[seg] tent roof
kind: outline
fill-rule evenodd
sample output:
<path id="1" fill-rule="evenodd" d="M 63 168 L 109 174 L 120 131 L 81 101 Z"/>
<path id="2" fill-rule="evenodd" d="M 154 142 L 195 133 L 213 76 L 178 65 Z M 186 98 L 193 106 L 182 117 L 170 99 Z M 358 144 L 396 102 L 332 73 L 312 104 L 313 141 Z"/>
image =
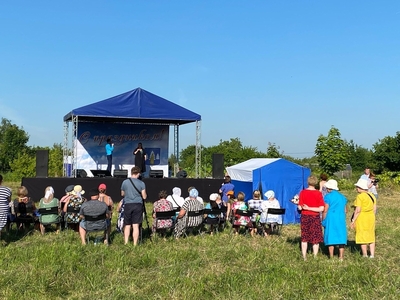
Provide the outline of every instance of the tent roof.
<path id="1" fill-rule="evenodd" d="M 249 182 L 253 181 L 253 170 L 257 169 L 281 159 L 282 158 L 253 158 L 238 164 L 226 168 L 229 175 L 230 175 L 231 179 L 241 181 Z"/>
<path id="2" fill-rule="evenodd" d="M 101 101 L 78 108 L 74 109 L 64 116 L 64 121 L 72 121 L 72 117 L 78 117 L 79 121 L 92 121 L 132 123 L 178 124 L 184 124 L 202 120 L 201 116 L 172 102 L 165 99 L 140 88 L 137 88 L 130 91 Z"/>

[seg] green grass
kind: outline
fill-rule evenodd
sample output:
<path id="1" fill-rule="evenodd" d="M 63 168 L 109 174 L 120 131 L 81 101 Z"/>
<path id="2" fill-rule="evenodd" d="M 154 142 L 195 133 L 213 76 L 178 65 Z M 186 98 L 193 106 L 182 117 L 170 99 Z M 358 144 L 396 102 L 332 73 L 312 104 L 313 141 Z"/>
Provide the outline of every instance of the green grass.
<path id="1" fill-rule="evenodd" d="M 354 243 L 354 232 L 349 229 L 349 245 L 345 251 L 345 259 L 342 263 L 337 259 L 329 260 L 324 252 L 315 259 L 310 256 L 306 263 L 302 260 L 299 245 L 300 229 L 298 225 L 285 225 L 281 235 L 267 238 L 231 235 L 228 229 L 217 235 L 190 236 L 179 240 L 158 238 L 147 239 L 137 247 L 123 245 L 123 235 L 113 233 L 110 247 L 102 245 L 81 246 L 78 234 L 72 231 L 50 232 L 43 236 L 36 232 L 26 235 L 16 235 L 15 230 L 8 235 L 3 232 L 0 250 L 0 299 L 7 299 L 398 299 L 400 292 L 400 221 L 399 192 L 380 195 L 377 219 L 377 246 L 375 259 L 363 259 Z M 356 193 L 348 191 L 349 204 L 353 202 Z M 149 203 L 146 210 L 151 211 Z"/>

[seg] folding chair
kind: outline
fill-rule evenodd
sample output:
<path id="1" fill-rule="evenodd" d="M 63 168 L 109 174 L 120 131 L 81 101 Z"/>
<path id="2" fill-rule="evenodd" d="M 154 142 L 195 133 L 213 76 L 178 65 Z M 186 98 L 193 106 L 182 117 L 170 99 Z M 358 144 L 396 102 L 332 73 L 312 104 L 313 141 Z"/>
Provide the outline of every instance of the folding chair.
<path id="1" fill-rule="evenodd" d="M 174 218 L 176 215 L 176 210 L 172 210 L 170 211 L 161 211 L 155 212 L 155 217 L 154 222 L 155 226 L 153 228 L 155 233 L 162 231 L 173 230 L 175 226 L 175 222 Z M 168 221 L 170 220 L 171 221 L 171 225 L 166 227 L 161 227 L 160 222 L 164 220 Z"/>
<path id="2" fill-rule="evenodd" d="M 223 209 L 204 209 L 203 212 L 204 215 L 208 215 L 204 218 L 203 223 L 205 225 L 210 225 L 210 231 L 212 234 L 214 230 L 214 228 L 216 232 L 220 231 L 218 229 L 221 224 L 221 214 L 224 212 Z M 209 214 L 215 217 L 208 217 Z"/>
<path id="3" fill-rule="evenodd" d="M 77 206 L 69 206 L 67 207 L 67 211 L 65 214 L 64 220 L 65 224 L 65 229 L 68 229 L 68 226 L 74 224 L 79 224 L 80 221 L 79 216 L 80 218 L 80 213 L 79 215 L 81 205 Z"/>
<path id="4" fill-rule="evenodd" d="M 93 233 L 97 233 L 101 232 L 104 236 L 107 243 L 108 245 L 108 242 L 109 238 L 107 228 L 107 215 L 108 214 L 104 213 L 103 214 L 96 216 L 94 216 L 84 215 L 84 219 L 86 223 L 86 243 L 89 244 L 90 240 L 90 234 Z M 97 236 L 96 236 L 94 241 L 94 245 L 95 244 L 99 243 L 99 240 Z M 98 221 L 104 221 L 100 224 L 101 222 Z M 103 237 L 102 235 L 101 240 Z"/>
<path id="5" fill-rule="evenodd" d="M 195 211 L 187 211 L 186 225 L 184 233 L 185 237 L 187 237 L 189 232 L 191 231 L 192 232 L 197 231 L 198 234 L 201 234 L 201 229 L 203 221 L 203 211 L 205 210 L 199 210 Z M 194 221 L 192 221 L 199 217 L 198 218 L 201 217 L 201 221 L 198 222 Z"/>
<path id="6" fill-rule="evenodd" d="M 47 226 L 53 224 L 58 224 L 59 229 L 61 229 L 61 219 L 58 206 L 52 206 L 54 207 L 43 208 L 39 208 L 39 210 L 38 211 L 40 215 L 39 219 L 39 223 L 44 226 Z M 50 216 L 52 215 L 56 216 L 55 221 L 51 222 L 43 222 L 42 217 L 45 216 Z"/>
<path id="7" fill-rule="evenodd" d="M 283 221 L 283 217 L 285 213 L 286 209 L 282 208 L 279 209 L 275 208 L 268 208 L 267 213 L 269 215 L 275 215 L 282 216 L 281 218 L 281 222 L 275 222 L 270 224 L 271 226 L 271 233 L 276 233 L 274 234 L 280 235 L 282 229 Z"/>
<path id="8" fill-rule="evenodd" d="M 31 206 L 25 206 L 25 203 L 20 203 L 14 204 L 15 219 L 11 222 L 10 223 L 10 229 L 12 228 L 12 224 L 16 224 L 18 228 L 17 229 L 25 228 L 23 229 L 25 229 L 31 225 L 29 224 L 35 224 L 35 219 L 33 209 Z"/>
<path id="9" fill-rule="evenodd" d="M 248 223 L 247 224 L 239 225 L 235 224 L 233 227 L 233 230 L 235 226 L 239 226 L 238 232 L 240 232 L 241 227 L 246 229 L 245 234 L 249 233 L 248 232 L 249 224 L 251 224 L 251 216 L 253 215 L 253 211 L 251 210 L 244 210 L 236 209 L 236 210 L 234 213 L 234 222 L 238 220 L 242 217 L 247 217 L 250 219 Z"/>

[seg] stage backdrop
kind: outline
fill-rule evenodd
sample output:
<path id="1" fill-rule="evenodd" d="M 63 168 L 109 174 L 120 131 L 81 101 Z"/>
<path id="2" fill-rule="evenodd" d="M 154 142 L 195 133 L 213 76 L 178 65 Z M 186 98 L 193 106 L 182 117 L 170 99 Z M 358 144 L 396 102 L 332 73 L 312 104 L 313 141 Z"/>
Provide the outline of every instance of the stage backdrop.
<path id="1" fill-rule="evenodd" d="M 147 154 L 146 164 L 148 169 L 160 169 L 164 170 L 164 176 L 168 177 L 168 157 L 169 135 L 169 125 L 163 125 L 130 124 L 114 123 L 101 123 L 79 122 L 76 145 L 77 153 L 77 169 L 83 169 L 87 171 L 94 170 L 105 170 L 107 167 L 107 159 L 105 149 L 107 138 L 111 138 L 114 143 L 112 174 L 114 169 L 125 169 L 129 170 L 134 164 L 134 159 L 133 152 L 140 141 Z"/>

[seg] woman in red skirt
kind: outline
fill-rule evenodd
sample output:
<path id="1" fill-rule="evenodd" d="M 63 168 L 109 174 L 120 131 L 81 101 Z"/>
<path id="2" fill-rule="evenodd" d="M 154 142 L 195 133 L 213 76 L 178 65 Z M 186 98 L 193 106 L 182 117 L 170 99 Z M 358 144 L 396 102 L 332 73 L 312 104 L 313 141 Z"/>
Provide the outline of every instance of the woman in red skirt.
<path id="1" fill-rule="evenodd" d="M 320 213 L 324 211 L 324 204 L 323 197 L 321 192 L 315 188 L 319 180 L 314 176 L 310 176 L 308 179 L 308 188 L 300 192 L 299 197 L 299 201 L 298 208 L 301 212 L 301 246 L 302 254 L 305 261 L 308 247 L 308 243 L 311 243 L 312 245 L 314 257 L 318 254 L 319 248 L 319 243 L 323 241 L 323 237 L 322 230 Z"/>

